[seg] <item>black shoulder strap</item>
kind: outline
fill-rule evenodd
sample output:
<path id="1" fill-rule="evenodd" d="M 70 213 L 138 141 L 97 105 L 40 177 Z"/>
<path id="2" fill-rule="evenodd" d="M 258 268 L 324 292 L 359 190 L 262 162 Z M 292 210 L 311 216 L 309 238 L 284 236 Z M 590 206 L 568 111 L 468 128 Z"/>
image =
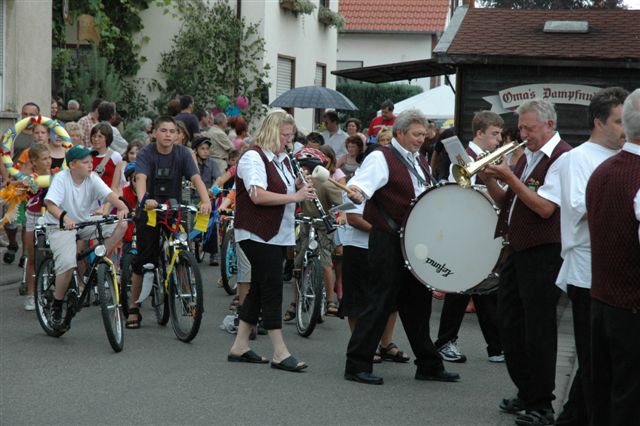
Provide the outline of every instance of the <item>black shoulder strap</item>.
<path id="1" fill-rule="evenodd" d="M 408 160 L 392 145 L 390 145 L 391 150 L 398 159 L 404 164 L 408 171 L 414 175 L 418 181 L 422 186 L 430 186 L 430 182 L 428 182 L 423 178 L 419 175 L 414 165 L 408 162 Z M 431 180 L 430 174 L 424 169 L 425 176 Z M 422 166 L 418 160 L 418 163 L 422 169 Z"/>

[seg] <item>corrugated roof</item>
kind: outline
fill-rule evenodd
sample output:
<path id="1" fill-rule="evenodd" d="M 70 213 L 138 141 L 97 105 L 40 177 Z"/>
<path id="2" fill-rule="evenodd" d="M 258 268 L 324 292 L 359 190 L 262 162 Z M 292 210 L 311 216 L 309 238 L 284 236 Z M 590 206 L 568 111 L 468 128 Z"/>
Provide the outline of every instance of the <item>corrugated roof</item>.
<path id="1" fill-rule="evenodd" d="M 640 59 L 640 10 L 573 10 L 569 11 L 545 10 L 473 9 L 469 9 L 445 55 L 521 56 L 525 57 L 575 59 L 587 60 L 592 59 L 606 60 L 623 59 Z M 544 22 L 550 20 L 589 21 L 589 32 L 584 34 L 543 33 Z"/>
<path id="2" fill-rule="evenodd" d="M 449 0 L 339 0 L 339 10 L 346 20 L 344 31 L 392 32 L 405 32 L 440 33 L 444 31 L 446 23 Z"/>

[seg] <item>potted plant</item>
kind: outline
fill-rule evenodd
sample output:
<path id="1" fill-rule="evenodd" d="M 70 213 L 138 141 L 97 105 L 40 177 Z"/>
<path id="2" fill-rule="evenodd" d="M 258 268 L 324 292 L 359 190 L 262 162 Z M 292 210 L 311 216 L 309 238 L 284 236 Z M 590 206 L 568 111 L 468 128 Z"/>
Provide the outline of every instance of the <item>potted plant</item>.
<path id="1" fill-rule="evenodd" d="M 344 27 L 345 22 L 345 18 L 339 13 L 334 11 L 327 7 L 321 6 L 318 12 L 318 20 L 322 23 L 327 26 L 333 26 L 340 30 Z"/>
<path id="2" fill-rule="evenodd" d="M 310 14 L 316 9 L 316 5 L 309 0 L 279 0 L 280 6 L 283 9 L 288 10 L 292 12 L 297 15 L 301 13 L 304 14 Z"/>

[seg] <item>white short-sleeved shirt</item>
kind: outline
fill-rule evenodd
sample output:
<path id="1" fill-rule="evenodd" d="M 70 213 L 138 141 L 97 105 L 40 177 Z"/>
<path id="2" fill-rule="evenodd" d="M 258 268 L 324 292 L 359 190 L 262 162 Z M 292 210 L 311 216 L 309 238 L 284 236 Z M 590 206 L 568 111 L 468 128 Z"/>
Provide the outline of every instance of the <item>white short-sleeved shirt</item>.
<path id="1" fill-rule="evenodd" d="M 336 158 L 339 158 L 346 154 L 347 154 L 347 149 L 345 144 L 348 134 L 339 128 L 332 136 L 329 131 L 325 130 L 322 134 L 325 144 L 326 144 L 332 147 L 336 154 Z"/>
<path id="2" fill-rule="evenodd" d="M 561 254 L 564 260 L 556 282 L 557 286 L 566 292 L 568 284 L 584 288 L 591 288 L 591 247 L 588 223 L 585 218 L 586 210 L 586 188 L 593 171 L 603 162 L 618 152 L 604 147 L 593 142 L 587 141 L 563 155 L 550 168 L 545 180 L 545 184 L 537 191 L 540 196 L 560 206 L 562 250 Z"/>
<path id="3" fill-rule="evenodd" d="M 88 221 L 91 217 L 92 207 L 97 200 L 104 202 L 107 197 L 112 191 L 94 171 L 78 185 L 74 183 L 69 170 L 64 170 L 55 175 L 45 198 L 45 204 L 50 201 L 63 210 L 67 212 L 67 216 L 76 222 Z M 47 211 L 45 215 L 46 222 L 52 224 L 56 224 L 60 221 Z"/>
<path id="4" fill-rule="evenodd" d="M 243 229 L 234 228 L 234 233 L 236 241 L 250 240 L 262 243 L 283 246 L 291 246 L 295 245 L 294 227 L 295 223 L 295 203 L 289 203 L 284 206 L 284 212 L 278 233 L 271 239 L 267 242 L 255 234 Z M 237 170 L 237 176 L 243 180 L 246 190 L 251 191 L 252 185 L 266 190 L 268 185 L 267 176 L 265 165 L 258 152 L 249 149 L 239 160 Z M 286 154 L 282 153 L 277 156 L 268 150 L 263 150 L 269 162 L 274 162 L 279 175 L 283 182 L 286 186 L 288 195 L 296 191 L 295 184 L 296 177 L 289 169 L 285 163 Z"/>
<path id="5" fill-rule="evenodd" d="M 344 246 L 351 246 L 368 249 L 369 233 L 356 228 L 347 223 L 342 235 L 341 241 Z M 363 215 L 365 201 L 359 205 L 356 205 L 354 209 L 344 211 L 347 214 L 351 213 L 354 214 Z M 348 202 L 349 200 L 345 192 L 343 194 L 343 198 L 344 202 Z"/>
<path id="6" fill-rule="evenodd" d="M 367 199 L 371 198 L 376 190 L 386 185 L 389 179 L 389 169 L 384 155 L 379 149 L 367 155 L 367 156 L 357 171 L 356 175 L 349 181 L 348 186 L 356 186 L 363 191 Z M 423 180 L 425 178 L 424 173 L 418 163 L 419 152 L 412 153 L 407 150 L 398 143 L 394 137 L 391 143 L 394 148 L 399 151 L 401 155 L 414 164 L 417 172 Z M 414 189 L 415 197 L 419 196 L 428 187 L 419 183 L 413 173 L 409 173 Z"/>

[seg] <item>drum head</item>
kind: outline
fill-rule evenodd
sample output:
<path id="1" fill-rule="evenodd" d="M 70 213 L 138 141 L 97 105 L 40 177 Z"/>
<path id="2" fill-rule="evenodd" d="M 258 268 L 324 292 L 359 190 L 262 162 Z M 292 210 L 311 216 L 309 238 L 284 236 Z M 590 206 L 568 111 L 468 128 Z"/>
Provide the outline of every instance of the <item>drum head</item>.
<path id="1" fill-rule="evenodd" d="M 423 284 L 444 292 L 465 292 L 483 281 L 490 274 L 497 263 L 502 245 L 502 238 L 494 238 L 494 233 L 497 222 L 497 212 L 489 198 L 479 190 L 472 188 L 463 189 L 456 184 L 449 183 L 426 190 L 417 200 L 406 219 L 402 239 L 402 248 L 405 259 L 412 272 Z"/>

